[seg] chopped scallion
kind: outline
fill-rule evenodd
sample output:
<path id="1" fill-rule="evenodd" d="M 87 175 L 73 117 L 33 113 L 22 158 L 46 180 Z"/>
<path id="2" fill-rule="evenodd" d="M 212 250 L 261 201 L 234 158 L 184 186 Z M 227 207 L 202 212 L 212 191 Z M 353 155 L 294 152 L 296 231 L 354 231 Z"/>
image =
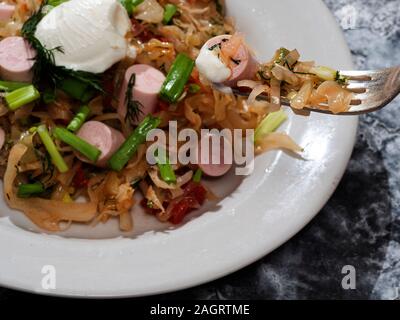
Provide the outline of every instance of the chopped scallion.
<path id="1" fill-rule="evenodd" d="M 256 129 L 254 139 L 256 143 L 260 138 L 261 138 L 267 134 L 275 131 L 283 122 L 287 120 L 287 116 L 283 110 L 278 110 L 280 111 L 273 112 L 269 114 L 264 118 Z"/>
<path id="2" fill-rule="evenodd" d="M 60 89 L 73 98 L 81 101 L 85 103 L 89 101 L 95 94 L 95 90 L 87 83 L 79 80 L 80 79 L 69 77 L 71 78 L 66 78 L 61 81 L 60 85 Z"/>
<path id="3" fill-rule="evenodd" d="M 21 198 L 26 198 L 43 193 L 46 190 L 41 182 L 34 182 L 36 183 L 28 184 L 20 184 L 18 187 L 17 196 Z"/>
<path id="4" fill-rule="evenodd" d="M 347 78 L 341 75 L 340 72 L 331 68 L 323 66 L 317 66 L 310 69 L 310 73 L 314 74 L 322 80 L 327 81 L 335 81 L 342 85 L 346 83 L 347 79 Z"/>
<path id="5" fill-rule="evenodd" d="M 54 129 L 54 136 L 58 139 L 69 145 L 77 151 L 93 162 L 96 162 L 101 154 L 101 151 L 97 148 L 69 131 L 63 128 L 58 127 Z"/>
<path id="6" fill-rule="evenodd" d="M 200 168 L 198 168 L 195 173 L 192 180 L 193 180 L 193 182 L 199 183 L 201 180 L 203 172 L 202 171 Z"/>
<path id="7" fill-rule="evenodd" d="M 61 173 L 67 172 L 69 169 L 67 165 L 59 152 L 56 147 L 56 146 L 51 138 L 49 133 L 45 125 L 41 125 L 37 127 L 37 132 L 39 135 L 45 147 L 51 158 L 53 163 Z"/>
<path id="8" fill-rule="evenodd" d="M 131 16 L 133 11 L 132 2 L 131 0 L 119 0 L 119 1 L 126 10 L 129 16 Z"/>
<path id="9" fill-rule="evenodd" d="M 127 12 L 130 17 L 133 13 L 136 7 L 141 4 L 144 0 L 119 0 L 119 2 L 123 5 Z"/>
<path id="10" fill-rule="evenodd" d="M 90 113 L 90 108 L 87 106 L 85 105 L 80 108 L 75 116 L 71 121 L 67 127 L 67 129 L 71 131 L 71 132 L 75 132 L 80 129 L 80 128 L 86 120 Z"/>
<path id="11" fill-rule="evenodd" d="M 23 106 L 40 98 L 40 94 L 38 90 L 32 85 L 28 85 L 15 90 L 7 94 L 6 93 L 5 99 L 10 110 L 15 110 Z"/>
<path id="12" fill-rule="evenodd" d="M 336 76 L 336 73 L 337 71 L 328 67 L 321 66 L 317 66 L 310 69 L 310 73 L 312 73 L 314 74 L 321 79 L 327 81 L 334 81 Z"/>
<path id="13" fill-rule="evenodd" d="M 177 6 L 173 4 L 166 4 L 164 8 L 164 12 L 163 21 L 164 24 L 169 24 L 173 17 L 177 12 Z"/>
<path id="14" fill-rule="evenodd" d="M 113 155 L 108 162 L 110 168 L 115 171 L 121 171 L 136 152 L 139 145 L 143 144 L 146 140 L 147 134 L 152 130 L 158 127 L 161 121 L 161 119 L 157 117 L 153 117 L 152 115 L 148 115 L 136 128 L 133 132 L 125 141 L 122 145 Z"/>
<path id="15" fill-rule="evenodd" d="M 185 54 L 181 53 L 178 55 L 170 69 L 165 81 L 162 86 L 160 93 L 160 97 L 165 100 L 171 103 L 176 103 L 182 94 L 185 86 L 191 74 L 194 67 L 195 62 Z"/>
<path id="16" fill-rule="evenodd" d="M 172 167 L 169 161 L 165 150 L 157 150 L 156 159 L 157 165 L 160 171 L 160 173 L 162 180 L 168 183 L 176 183 L 176 176 Z"/>
<path id="17" fill-rule="evenodd" d="M 0 81 L 0 91 L 4 91 L 8 92 L 16 90 L 30 85 L 29 83 L 19 82 L 4 81 Z"/>

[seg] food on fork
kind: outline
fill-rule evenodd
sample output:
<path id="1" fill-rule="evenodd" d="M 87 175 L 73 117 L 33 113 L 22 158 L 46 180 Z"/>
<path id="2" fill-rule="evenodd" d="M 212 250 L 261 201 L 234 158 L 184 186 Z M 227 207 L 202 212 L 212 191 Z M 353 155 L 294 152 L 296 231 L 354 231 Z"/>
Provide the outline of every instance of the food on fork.
<path id="1" fill-rule="evenodd" d="M 212 38 L 206 42 L 204 46 L 201 48 L 200 53 L 196 60 L 197 67 L 200 73 L 204 74 L 207 79 L 215 83 L 222 83 L 227 86 L 236 86 L 238 81 L 248 79 L 252 79 L 258 70 L 258 64 L 246 44 L 242 35 L 236 34 L 234 35 L 223 35 Z"/>

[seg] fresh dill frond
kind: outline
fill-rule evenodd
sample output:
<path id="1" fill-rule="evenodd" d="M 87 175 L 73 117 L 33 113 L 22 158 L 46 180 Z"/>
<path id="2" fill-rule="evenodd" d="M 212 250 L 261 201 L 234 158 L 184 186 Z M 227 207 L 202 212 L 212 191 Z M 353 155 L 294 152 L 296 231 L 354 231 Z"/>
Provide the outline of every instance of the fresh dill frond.
<path id="1" fill-rule="evenodd" d="M 335 75 L 335 80 L 338 84 L 342 85 L 346 85 L 348 80 L 347 77 L 344 76 L 340 74 L 340 71 L 337 71 Z"/>
<path id="2" fill-rule="evenodd" d="M 140 114 L 144 113 L 143 112 L 142 110 L 143 106 L 140 101 L 134 99 L 133 94 L 133 87 L 135 86 L 136 80 L 136 75 L 137 74 L 133 73 L 130 78 L 128 84 L 125 96 L 125 102 L 127 109 L 126 119 L 129 119 L 132 124 L 139 119 Z"/>
<path id="3" fill-rule="evenodd" d="M 40 150 L 39 148 L 34 148 L 34 152 L 38 160 L 40 161 L 41 165 L 42 173 L 38 176 L 34 178 L 39 181 L 48 187 L 49 186 L 49 182 L 51 182 L 53 177 L 54 177 L 55 171 L 55 167 L 52 162 L 49 154 L 41 151 Z"/>
<path id="4" fill-rule="evenodd" d="M 21 35 L 25 38 L 36 51 L 36 55 L 34 58 L 35 62 L 33 66 L 33 83 L 37 85 L 40 82 L 42 74 L 43 73 L 49 71 L 55 67 L 54 55 L 54 51 L 57 50 L 61 51 L 61 48 L 55 48 L 52 50 L 45 48 L 35 36 L 37 26 L 41 20 L 44 16 L 43 9 L 47 4 L 47 0 L 45 0 L 41 5 L 37 11 L 26 21 L 22 27 L 21 31 Z M 47 76 L 51 83 L 55 86 L 56 82 L 54 77 L 56 73 L 52 72 L 48 72 Z"/>
<path id="5" fill-rule="evenodd" d="M 224 14 L 224 6 L 222 2 L 219 1 L 221 0 L 215 0 L 216 9 L 219 14 L 222 15 Z"/>
<path id="6" fill-rule="evenodd" d="M 57 47 L 49 49 L 43 46 L 39 40 L 35 36 L 37 26 L 41 20 L 45 15 L 43 8 L 48 4 L 48 0 L 44 0 L 37 12 L 34 13 L 24 24 L 21 31 L 22 36 L 25 38 L 36 51 L 35 62 L 33 68 L 33 83 L 38 86 L 44 88 L 50 86 L 55 89 L 59 86 L 60 82 L 67 78 L 73 78 L 78 80 L 87 84 L 97 91 L 104 92 L 104 91 L 101 85 L 101 74 L 97 74 L 83 71 L 79 71 L 68 69 L 64 67 L 55 65 L 54 53 L 57 51 L 63 53 L 63 47 Z"/>
<path id="7" fill-rule="evenodd" d="M 38 10 L 26 21 L 22 27 L 21 32 L 22 36 L 27 37 L 34 35 L 35 32 L 38 24 L 44 16 L 43 9 L 48 3 L 48 1 L 44 0 Z"/>
<path id="8" fill-rule="evenodd" d="M 277 51 L 276 56 L 274 63 L 280 65 L 284 65 L 286 63 L 286 59 L 287 55 L 291 52 L 287 49 L 282 47 Z"/>

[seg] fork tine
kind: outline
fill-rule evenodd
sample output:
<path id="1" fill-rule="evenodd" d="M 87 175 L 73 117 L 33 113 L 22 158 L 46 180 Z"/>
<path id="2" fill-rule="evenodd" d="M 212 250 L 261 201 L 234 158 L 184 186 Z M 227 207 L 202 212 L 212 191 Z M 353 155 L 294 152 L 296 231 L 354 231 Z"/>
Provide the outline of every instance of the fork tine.
<path id="1" fill-rule="evenodd" d="M 341 75 L 349 79 L 349 80 L 358 81 L 370 81 L 374 79 L 375 77 L 376 76 L 380 74 L 380 72 L 375 70 L 367 71 L 351 71 L 347 70 L 349 71 L 340 71 L 340 75 Z"/>
<path id="2" fill-rule="evenodd" d="M 363 71 L 340 71 L 340 74 L 348 79 L 347 83 L 345 87 L 354 94 L 350 110 L 338 114 L 341 115 L 358 115 L 363 114 L 381 109 L 395 98 L 400 92 L 400 67 L 393 67 L 381 70 Z M 306 107 L 305 110 L 319 113 L 332 114 L 325 104 L 314 107 Z M 250 93 L 246 92 L 242 92 L 234 88 L 233 93 L 239 96 L 247 97 Z M 285 97 L 281 97 L 281 104 L 284 105 L 290 106 L 290 101 Z M 256 98 L 259 99 L 268 101 L 271 99 L 266 95 L 261 95 Z"/>
<path id="3" fill-rule="evenodd" d="M 365 93 L 370 86 L 370 82 L 351 82 L 353 81 L 349 82 L 347 86 L 346 85 L 346 89 L 355 93 Z"/>

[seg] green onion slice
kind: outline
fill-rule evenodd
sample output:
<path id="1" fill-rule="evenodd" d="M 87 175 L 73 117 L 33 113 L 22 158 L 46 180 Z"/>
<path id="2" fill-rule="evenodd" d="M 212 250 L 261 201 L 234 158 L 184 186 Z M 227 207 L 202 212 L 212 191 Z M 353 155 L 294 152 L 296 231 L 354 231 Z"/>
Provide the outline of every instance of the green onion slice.
<path id="1" fill-rule="evenodd" d="M 40 98 L 40 94 L 38 90 L 32 85 L 28 85 L 15 90 L 5 95 L 5 100 L 10 110 L 14 111 L 15 110 L 23 106 Z"/>
<path id="2" fill-rule="evenodd" d="M 93 162 L 97 161 L 101 154 L 100 150 L 86 141 L 77 136 L 66 129 L 58 127 L 54 129 L 54 136 L 58 139 L 69 145 L 77 151 Z"/>
<path id="3" fill-rule="evenodd" d="M 181 53 L 178 55 L 170 69 L 165 81 L 162 86 L 160 93 L 160 97 L 170 103 L 174 103 L 178 101 L 182 94 L 185 86 L 191 74 L 194 67 L 195 62 L 185 54 Z"/>
<path id="4" fill-rule="evenodd" d="M 273 112 L 267 115 L 262 121 L 256 129 L 254 139 L 256 143 L 259 139 L 260 139 L 267 134 L 275 131 L 283 122 L 287 120 L 287 116 L 283 110 L 278 110 L 280 111 Z"/>
<path id="5" fill-rule="evenodd" d="M 157 117 L 153 117 L 152 115 L 148 115 L 125 141 L 117 151 L 113 155 L 108 162 L 110 168 L 115 171 L 121 171 L 136 152 L 139 145 L 143 144 L 146 140 L 147 134 L 152 130 L 158 127 L 161 122 L 161 119 Z"/>
<path id="6" fill-rule="evenodd" d="M 51 138 L 49 133 L 45 125 L 39 125 L 36 130 L 52 160 L 53 163 L 61 173 L 66 173 L 69 169 L 67 165 L 59 152 L 56 147 L 56 146 Z"/>

